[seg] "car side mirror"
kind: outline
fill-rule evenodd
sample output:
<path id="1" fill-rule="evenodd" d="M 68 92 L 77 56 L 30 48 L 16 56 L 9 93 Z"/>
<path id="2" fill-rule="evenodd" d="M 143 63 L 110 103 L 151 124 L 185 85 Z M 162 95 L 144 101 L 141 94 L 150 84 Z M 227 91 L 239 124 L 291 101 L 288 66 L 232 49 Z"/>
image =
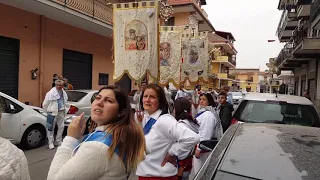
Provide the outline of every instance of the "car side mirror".
<path id="1" fill-rule="evenodd" d="M 215 147 L 216 145 L 219 141 L 217 139 L 213 139 L 211 140 L 201 141 L 199 145 L 199 148 L 202 150 L 208 151 L 212 151 Z"/>

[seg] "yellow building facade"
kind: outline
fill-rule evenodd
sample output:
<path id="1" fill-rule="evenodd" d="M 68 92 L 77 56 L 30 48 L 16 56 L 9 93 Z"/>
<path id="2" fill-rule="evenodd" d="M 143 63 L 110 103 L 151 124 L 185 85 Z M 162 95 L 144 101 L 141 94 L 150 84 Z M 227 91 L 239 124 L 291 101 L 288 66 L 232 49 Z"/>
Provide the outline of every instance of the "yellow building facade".
<path id="1" fill-rule="evenodd" d="M 235 82 L 237 83 L 235 83 L 239 90 L 250 92 L 255 92 L 258 90 L 259 78 L 259 74 L 260 70 L 258 69 L 235 69 L 233 73 L 235 74 L 236 81 Z"/>
<path id="2" fill-rule="evenodd" d="M 219 89 L 224 86 L 229 85 L 227 86 L 231 86 L 235 79 L 235 78 L 230 72 L 230 70 L 232 70 L 236 68 L 236 56 L 237 52 L 235 48 L 234 47 L 233 43 L 235 40 L 232 34 L 228 32 L 218 31 L 214 33 L 209 35 L 209 40 L 211 48 L 211 64 L 212 82 L 211 84 L 213 89 Z"/>

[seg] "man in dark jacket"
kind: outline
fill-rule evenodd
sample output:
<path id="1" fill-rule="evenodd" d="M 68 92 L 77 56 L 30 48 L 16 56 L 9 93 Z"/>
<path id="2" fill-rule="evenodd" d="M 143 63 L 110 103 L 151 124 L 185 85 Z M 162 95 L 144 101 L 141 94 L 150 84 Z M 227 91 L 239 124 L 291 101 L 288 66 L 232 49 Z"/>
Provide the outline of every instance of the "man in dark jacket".
<path id="1" fill-rule="evenodd" d="M 219 114 L 221 120 L 223 131 L 224 132 L 228 129 L 231 124 L 232 118 L 232 113 L 234 110 L 233 105 L 227 102 L 227 93 L 223 92 L 220 92 L 218 96 L 219 106 L 220 111 Z"/>

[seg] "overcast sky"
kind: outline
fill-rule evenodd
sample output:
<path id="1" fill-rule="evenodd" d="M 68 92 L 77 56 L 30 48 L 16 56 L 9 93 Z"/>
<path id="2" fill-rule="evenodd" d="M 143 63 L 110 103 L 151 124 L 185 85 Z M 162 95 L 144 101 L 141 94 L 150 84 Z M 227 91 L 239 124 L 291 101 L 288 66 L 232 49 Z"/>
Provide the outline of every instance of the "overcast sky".
<path id="1" fill-rule="evenodd" d="M 280 18 L 282 12 L 277 9 L 277 7 L 279 0 L 207 0 L 207 5 L 203 7 L 207 13 L 212 24 L 216 30 L 231 32 L 236 39 L 235 46 L 238 52 L 237 59 L 237 68 L 257 68 L 260 66 L 261 71 L 267 69 L 266 64 L 271 57 L 277 57 L 284 44 L 279 42 L 276 35 L 276 31 Z M 276 42 L 268 43 L 268 40 L 276 40 Z"/>

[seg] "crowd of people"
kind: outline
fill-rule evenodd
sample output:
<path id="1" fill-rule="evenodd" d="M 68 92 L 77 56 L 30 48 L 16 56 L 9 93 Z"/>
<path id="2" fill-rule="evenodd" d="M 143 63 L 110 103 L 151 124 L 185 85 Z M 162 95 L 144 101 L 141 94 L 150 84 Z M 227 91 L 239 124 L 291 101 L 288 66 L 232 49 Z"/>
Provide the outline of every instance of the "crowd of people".
<path id="1" fill-rule="evenodd" d="M 56 86 L 55 82 L 57 81 L 55 80 L 59 80 L 63 81 L 63 89 L 66 90 L 73 90 L 73 85 L 69 83 L 68 79 L 67 78 L 62 76 L 61 74 L 60 76 L 57 74 L 53 74 L 53 79 L 52 88 Z"/>
<path id="2" fill-rule="evenodd" d="M 134 98 L 138 105 L 137 112 L 132 111 L 128 96 L 115 86 L 107 86 L 99 90 L 98 94 L 92 103 L 89 127 L 82 114 L 74 119 L 68 127 L 67 136 L 62 140 L 59 134 L 55 139 L 57 143 L 53 143 L 53 126 L 57 123 L 59 128 L 62 123 L 56 120 L 65 113 L 64 102 L 68 99 L 63 88 L 64 82 L 60 78 L 55 80 L 55 86 L 47 94 L 43 104 L 44 109 L 53 116 L 53 124 L 48 125 L 49 149 L 59 146 L 53 159 L 48 174 L 48 180 L 70 180 L 74 179 L 81 180 L 88 180 L 111 179 L 117 180 L 126 179 L 132 174 L 138 175 L 139 180 L 150 180 L 165 179 L 169 180 L 188 179 L 193 169 L 196 174 L 205 162 L 216 143 L 231 124 L 231 113 L 233 109 L 228 102 L 228 93 L 223 91 L 216 94 L 201 91 L 201 87 L 196 89 L 197 93 L 194 98 L 188 98 L 182 86 L 174 102 L 174 113 L 169 113 L 168 93 L 169 87 L 163 88 L 156 84 L 142 83 Z M 27 165 L 24 171 L 25 180 L 29 178 Z M 26 164 L 25 157 L 22 157 L 22 164 Z M 85 130 L 89 128 L 89 133 L 85 135 Z M 204 141 L 207 145 L 203 148 Z M 21 154 L 21 150 L 16 152 Z M 195 115 L 192 114 L 195 109 Z"/>

